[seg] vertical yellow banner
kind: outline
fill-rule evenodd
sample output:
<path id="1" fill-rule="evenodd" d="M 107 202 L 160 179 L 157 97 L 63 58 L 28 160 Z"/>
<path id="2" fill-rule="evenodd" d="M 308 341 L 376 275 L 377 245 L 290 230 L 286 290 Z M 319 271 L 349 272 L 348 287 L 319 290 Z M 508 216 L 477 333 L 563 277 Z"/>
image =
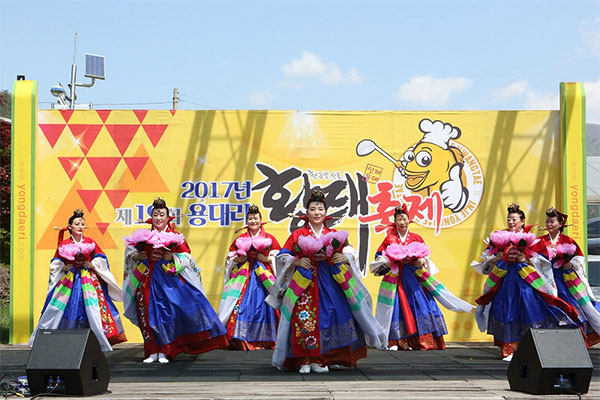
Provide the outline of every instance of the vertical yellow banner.
<path id="1" fill-rule="evenodd" d="M 13 86 L 12 109 L 12 150 L 11 209 L 11 261 L 10 338 L 10 343 L 26 343 L 33 328 L 33 277 L 34 255 L 34 231 L 35 210 L 34 206 L 35 160 L 35 137 L 37 126 L 37 81 L 15 81 Z"/>
<path id="2" fill-rule="evenodd" d="M 569 216 L 569 225 L 565 232 L 579 243 L 587 257 L 587 217 L 586 206 L 587 202 L 586 161 L 586 135 L 585 94 L 583 84 L 576 82 L 564 82 L 560 84 L 561 130 L 561 140 L 563 175 L 562 190 L 563 208 Z"/>

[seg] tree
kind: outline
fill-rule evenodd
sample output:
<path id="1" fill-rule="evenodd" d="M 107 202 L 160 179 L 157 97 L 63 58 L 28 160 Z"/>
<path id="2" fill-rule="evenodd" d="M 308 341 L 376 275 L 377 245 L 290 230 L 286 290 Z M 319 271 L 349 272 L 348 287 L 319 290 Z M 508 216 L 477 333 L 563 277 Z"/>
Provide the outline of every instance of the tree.
<path id="1" fill-rule="evenodd" d="M 11 171 L 11 124 L 0 120 L 0 263 L 8 264 L 10 261 L 10 217 Z M 0 92 L 0 116 L 6 118 L 11 118 L 11 95 L 8 91 L 4 90 Z"/>
<path id="2" fill-rule="evenodd" d="M 12 97 L 10 92 L 6 90 L 1 90 L 0 93 L 0 117 L 11 119 L 11 111 Z"/>

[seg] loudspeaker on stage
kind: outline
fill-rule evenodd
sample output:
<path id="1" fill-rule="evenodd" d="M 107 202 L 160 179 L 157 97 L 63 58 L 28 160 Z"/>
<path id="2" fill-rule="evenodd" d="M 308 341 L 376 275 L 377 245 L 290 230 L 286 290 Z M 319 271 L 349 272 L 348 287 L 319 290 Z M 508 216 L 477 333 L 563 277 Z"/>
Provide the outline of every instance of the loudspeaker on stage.
<path id="1" fill-rule="evenodd" d="M 530 328 L 523 336 L 508 368 L 507 375 L 511 390 L 519 391 L 534 394 L 561 394 L 588 393 L 593 367 L 591 360 L 582 335 L 580 329 L 536 329 Z"/>
<path id="2" fill-rule="evenodd" d="M 90 395 L 104 393 L 107 389 L 110 377 L 109 367 L 95 334 L 90 329 L 84 330 L 39 330 L 37 334 L 30 353 L 26 369 L 31 395 L 49 392 L 57 394 L 76 395 Z"/>

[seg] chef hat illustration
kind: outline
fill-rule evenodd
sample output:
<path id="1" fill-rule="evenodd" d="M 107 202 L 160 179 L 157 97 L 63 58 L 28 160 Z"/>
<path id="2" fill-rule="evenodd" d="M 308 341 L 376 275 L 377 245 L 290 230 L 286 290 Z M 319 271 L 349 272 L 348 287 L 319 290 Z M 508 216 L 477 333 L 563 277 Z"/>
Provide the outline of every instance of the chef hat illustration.
<path id="1" fill-rule="evenodd" d="M 458 127 L 454 127 L 450 124 L 437 120 L 432 122 L 430 119 L 422 119 L 419 124 L 419 128 L 424 134 L 424 135 L 420 142 L 425 142 L 434 144 L 444 149 L 448 149 L 450 140 L 459 138 L 461 136 L 461 132 Z"/>

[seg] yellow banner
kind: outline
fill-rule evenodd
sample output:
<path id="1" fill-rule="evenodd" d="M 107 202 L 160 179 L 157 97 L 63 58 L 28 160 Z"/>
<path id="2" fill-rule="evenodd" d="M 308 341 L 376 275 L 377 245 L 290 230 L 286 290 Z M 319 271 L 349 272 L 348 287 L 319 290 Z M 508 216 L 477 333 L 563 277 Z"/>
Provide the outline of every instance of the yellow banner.
<path id="1" fill-rule="evenodd" d="M 177 230 L 185 234 L 201 271 L 209 300 L 216 308 L 222 291 L 224 260 L 237 228 L 244 226 L 245 210 L 253 202 L 261 207 L 266 229 L 282 243 L 301 221 L 287 217 L 289 213 L 301 214 L 311 188 L 319 186 L 325 190 L 329 214 L 335 217 L 336 228 L 350 231 L 350 243 L 359 250 L 367 286 L 375 299 L 381 278 L 367 274 L 366 268 L 385 236 L 385 225 L 392 222 L 393 207 L 401 202 L 407 203 L 414 222 L 410 230 L 421 235 L 432 250 L 432 258 L 441 271 L 436 277 L 458 296 L 472 303 L 480 294 L 485 280 L 468 265 L 484 251 L 483 239 L 492 229 L 505 227 L 507 202 L 518 200 L 527 214 L 527 223 L 543 224 L 545 207 L 556 203 L 561 181 L 559 111 L 388 112 L 202 111 L 131 110 L 39 111 L 35 159 L 36 257 L 34 267 L 33 319 L 37 321 L 45 299 L 49 264 L 58 243 L 55 228 L 65 226 L 74 208 L 84 208 L 88 235 L 106 252 L 113 272 L 119 281 L 123 273 L 123 237 L 142 226 L 135 222 L 146 219 L 154 196 L 164 197 L 176 217 Z M 490 341 L 477 330 L 473 314 L 457 314 L 443 310 L 448 326 L 450 341 Z M 142 341 L 138 329 L 129 323 L 125 328 L 130 341 Z"/>
<path id="2" fill-rule="evenodd" d="M 10 343 L 19 343 L 26 342 L 33 328 L 33 296 L 35 288 L 33 277 L 33 266 L 35 265 L 34 240 L 35 193 L 34 174 L 37 104 L 37 81 L 16 81 L 13 86 L 12 107 L 12 135 L 11 220 L 11 291 L 10 314 L 11 321 L 9 337 Z"/>
<path id="3" fill-rule="evenodd" d="M 560 87 L 561 105 L 561 139 L 563 174 L 563 189 L 562 193 L 563 209 L 569 214 L 568 226 L 564 232 L 577 241 L 585 255 L 587 256 L 587 211 L 586 147 L 586 139 L 585 128 L 586 124 L 585 111 L 585 93 L 582 83 L 572 82 L 568 83 L 561 83 Z"/>

